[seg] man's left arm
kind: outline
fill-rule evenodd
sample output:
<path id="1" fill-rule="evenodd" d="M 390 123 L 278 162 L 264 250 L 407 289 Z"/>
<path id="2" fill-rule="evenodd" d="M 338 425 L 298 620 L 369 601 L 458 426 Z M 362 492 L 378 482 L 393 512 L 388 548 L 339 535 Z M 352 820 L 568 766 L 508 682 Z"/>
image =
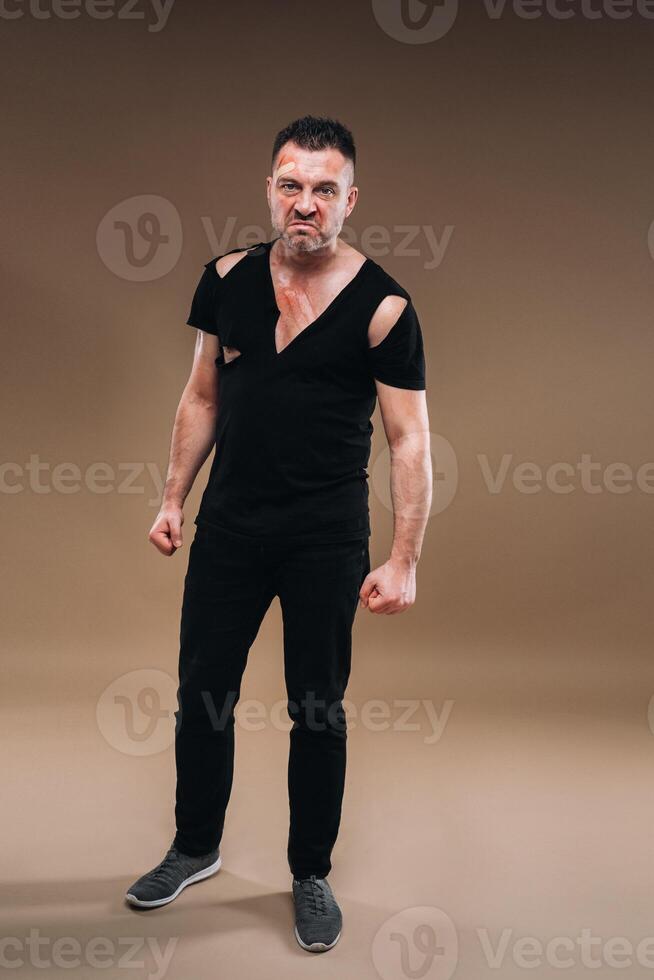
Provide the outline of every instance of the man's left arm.
<path id="1" fill-rule="evenodd" d="M 393 540 L 390 556 L 386 562 L 369 573 L 360 590 L 361 603 L 372 612 L 390 614 L 403 611 L 416 601 L 416 571 L 432 500 L 432 475 L 429 422 L 425 388 L 420 389 L 424 372 L 419 328 L 412 309 L 408 309 L 406 300 L 392 295 L 383 301 L 371 321 L 369 334 L 372 352 L 379 345 L 379 354 L 374 357 L 380 373 L 396 384 L 374 379 L 391 461 L 390 484 L 393 513 Z M 405 352 L 410 349 L 411 334 L 415 345 L 416 333 L 420 348 L 407 358 Z M 404 356 L 404 377 L 391 377 Z M 389 336 L 394 326 L 398 327 L 397 337 Z M 404 315 L 405 323 L 398 322 Z"/>

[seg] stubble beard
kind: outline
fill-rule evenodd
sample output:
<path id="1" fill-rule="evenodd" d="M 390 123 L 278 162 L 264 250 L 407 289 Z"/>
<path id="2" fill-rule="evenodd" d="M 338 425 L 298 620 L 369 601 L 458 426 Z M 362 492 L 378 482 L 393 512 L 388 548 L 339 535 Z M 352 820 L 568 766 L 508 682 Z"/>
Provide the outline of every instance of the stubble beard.
<path id="1" fill-rule="evenodd" d="M 286 247 L 297 252 L 310 253 L 325 247 L 330 240 L 317 229 L 312 232 L 301 232 L 284 229 L 280 235 Z"/>

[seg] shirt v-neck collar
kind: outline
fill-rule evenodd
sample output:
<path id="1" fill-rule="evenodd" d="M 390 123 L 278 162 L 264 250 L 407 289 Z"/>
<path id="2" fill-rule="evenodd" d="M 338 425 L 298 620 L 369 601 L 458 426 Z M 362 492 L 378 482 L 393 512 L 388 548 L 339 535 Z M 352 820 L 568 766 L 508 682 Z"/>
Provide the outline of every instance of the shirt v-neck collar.
<path id="1" fill-rule="evenodd" d="M 343 287 L 321 313 L 305 327 L 287 344 L 283 347 L 281 351 L 277 351 L 275 339 L 276 329 L 281 312 L 277 304 L 270 262 L 271 248 L 281 235 L 264 244 L 263 260 L 265 264 L 265 275 L 269 296 L 269 303 L 273 315 L 272 346 L 275 357 L 282 357 L 290 348 L 295 346 L 301 337 L 313 330 L 349 295 L 352 290 L 362 279 L 364 274 L 373 264 L 372 260 L 367 256 L 354 275 Z"/>

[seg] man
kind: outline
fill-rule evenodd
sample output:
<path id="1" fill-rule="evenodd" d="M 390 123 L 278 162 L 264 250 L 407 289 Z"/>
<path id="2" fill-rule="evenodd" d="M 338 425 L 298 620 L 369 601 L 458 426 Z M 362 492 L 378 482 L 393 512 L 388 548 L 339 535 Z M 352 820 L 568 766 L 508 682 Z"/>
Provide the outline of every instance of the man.
<path id="1" fill-rule="evenodd" d="M 267 193 L 275 239 L 248 249 L 235 249 L 208 262 L 196 289 L 188 322 L 198 330 L 192 370 L 177 411 L 162 506 L 148 537 L 161 553 L 171 556 L 182 544 L 183 505 L 197 473 L 215 444 L 214 462 L 195 523 L 182 604 L 176 742 L 176 836 L 162 862 L 132 885 L 125 897 L 134 906 L 153 909 L 172 901 L 185 886 L 214 874 L 222 864 L 219 849 L 233 777 L 234 711 L 248 654 L 272 598 L 279 596 L 284 626 L 284 662 L 291 730 L 288 775 L 290 822 L 287 856 L 292 876 L 296 937 L 302 948 L 317 952 L 332 948 L 341 934 L 342 914 L 327 880 L 340 821 L 346 762 L 346 726 L 342 702 L 350 672 L 352 626 L 358 602 L 376 615 L 402 612 L 416 600 L 416 571 L 431 500 L 431 470 L 423 345 L 419 323 L 408 293 L 378 265 L 338 237 L 359 193 L 354 183 L 355 147 L 350 130 L 330 119 L 304 117 L 282 130 L 275 139 Z M 378 397 L 390 451 L 394 533 L 389 559 L 370 570 L 367 465 L 370 453 L 371 417 Z"/>

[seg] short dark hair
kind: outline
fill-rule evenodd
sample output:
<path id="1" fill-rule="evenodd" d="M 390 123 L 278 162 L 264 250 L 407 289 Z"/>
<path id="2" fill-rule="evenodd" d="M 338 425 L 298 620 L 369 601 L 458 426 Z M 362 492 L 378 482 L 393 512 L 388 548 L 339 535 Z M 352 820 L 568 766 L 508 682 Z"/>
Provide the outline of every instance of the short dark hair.
<path id="1" fill-rule="evenodd" d="M 292 141 L 302 148 L 313 150 L 319 150 L 329 148 L 336 148 L 348 159 L 352 161 L 353 167 L 356 163 L 356 150 L 353 136 L 349 129 L 341 123 L 333 119 L 324 117 L 316 117 L 308 115 L 294 120 L 277 134 L 273 146 L 271 162 L 273 164 L 280 150 L 285 143 Z"/>

